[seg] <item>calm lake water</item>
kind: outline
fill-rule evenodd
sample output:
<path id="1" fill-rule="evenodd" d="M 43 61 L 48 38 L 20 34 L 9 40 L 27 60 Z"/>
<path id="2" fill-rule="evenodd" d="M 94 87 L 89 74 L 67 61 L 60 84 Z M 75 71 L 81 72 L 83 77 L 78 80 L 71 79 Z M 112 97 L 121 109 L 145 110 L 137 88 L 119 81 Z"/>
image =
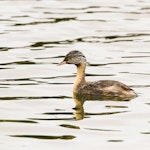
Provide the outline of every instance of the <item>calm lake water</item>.
<path id="1" fill-rule="evenodd" d="M 61 0 L 1 0 L 0 3 L 0 138 L 0 150 L 47 150 L 51 149 L 56 150 L 75 150 L 79 149 L 94 150 L 104 149 L 131 150 L 149 150 L 150 146 L 150 48 L 150 0 L 126 0 L 122 1 L 118 0 Z M 132 87 L 139 96 L 131 101 L 85 101 L 83 106 L 82 101 L 72 97 L 72 88 L 76 73 L 76 67 L 71 65 L 66 65 L 59 67 L 57 65 L 70 50 L 79 50 L 83 52 L 87 58 L 88 62 L 86 73 L 89 81 L 108 79 L 120 81 Z M 80 106 L 78 110 L 73 109 L 76 105 Z"/>

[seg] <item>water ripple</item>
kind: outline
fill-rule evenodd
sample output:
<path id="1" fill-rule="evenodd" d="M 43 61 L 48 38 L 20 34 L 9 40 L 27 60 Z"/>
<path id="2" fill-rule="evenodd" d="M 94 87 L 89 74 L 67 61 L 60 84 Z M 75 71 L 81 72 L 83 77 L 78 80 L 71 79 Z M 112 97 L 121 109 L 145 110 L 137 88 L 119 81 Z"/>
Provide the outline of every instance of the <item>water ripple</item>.
<path id="1" fill-rule="evenodd" d="M 106 129 L 102 129 L 90 128 L 85 128 L 83 129 L 96 131 L 109 132 L 122 132 L 120 130 L 116 130 Z"/>
<path id="2" fill-rule="evenodd" d="M 33 99 L 37 100 L 40 99 L 38 100 L 45 99 L 54 99 L 55 98 L 60 99 L 64 99 L 69 98 L 69 99 L 72 97 L 66 96 L 35 96 L 31 97 L 33 96 L 29 97 L 31 96 L 23 97 L 10 97 L 12 96 L 8 97 L 7 96 L 3 97 L 0 97 L 0 100 L 35 100 Z"/>
<path id="3" fill-rule="evenodd" d="M 15 61 L 17 62 L 4 63 L 0 63 L 0 65 L 22 65 L 27 64 L 25 65 L 29 64 L 27 65 L 36 64 L 38 63 L 31 61 Z"/>
<path id="4" fill-rule="evenodd" d="M 4 123 L 6 122 L 13 123 L 38 123 L 36 121 L 26 120 L 8 120 L 4 119 L 6 120 L 0 120 L 0 123 Z"/>
<path id="5" fill-rule="evenodd" d="M 150 36 L 150 34 L 146 33 L 148 34 L 142 33 L 128 33 L 130 34 L 122 35 L 118 35 L 102 36 L 93 36 L 81 37 L 73 39 L 64 40 L 60 41 L 40 41 L 30 45 L 30 47 L 39 47 L 47 45 L 53 45 L 54 47 L 54 43 L 56 45 L 60 44 L 58 45 L 63 44 L 69 44 L 79 42 L 95 43 L 103 42 L 101 43 L 106 43 L 121 42 L 130 41 L 134 41 L 133 37 L 134 38 L 137 37 L 135 38 L 141 37 Z"/>
<path id="6" fill-rule="evenodd" d="M 91 115 L 89 116 L 102 115 L 109 115 L 121 113 L 126 113 L 130 111 L 117 111 L 115 112 L 109 112 L 95 113 L 86 113 L 84 114 L 88 116 Z"/>
<path id="7" fill-rule="evenodd" d="M 0 47 L 0 51 L 7 51 L 11 49 L 10 47 Z"/>
<path id="8" fill-rule="evenodd" d="M 74 129 L 80 129 L 80 127 L 78 126 L 67 124 L 61 124 L 60 126 L 62 127 Z"/>
<path id="9" fill-rule="evenodd" d="M 37 21 L 25 23 L 17 23 L 12 26 L 21 26 L 32 25 L 45 24 L 57 23 L 66 21 L 75 20 L 76 20 L 75 16 L 74 18 L 49 18 L 47 19 L 51 21 Z"/>
<path id="10" fill-rule="evenodd" d="M 32 138 L 36 139 L 49 140 L 58 140 L 56 139 L 65 140 L 71 140 L 77 137 L 73 136 L 74 135 L 64 135 L 58 136 L 44 135 L 10 135 L 10 137 L 24 138 Z"/>

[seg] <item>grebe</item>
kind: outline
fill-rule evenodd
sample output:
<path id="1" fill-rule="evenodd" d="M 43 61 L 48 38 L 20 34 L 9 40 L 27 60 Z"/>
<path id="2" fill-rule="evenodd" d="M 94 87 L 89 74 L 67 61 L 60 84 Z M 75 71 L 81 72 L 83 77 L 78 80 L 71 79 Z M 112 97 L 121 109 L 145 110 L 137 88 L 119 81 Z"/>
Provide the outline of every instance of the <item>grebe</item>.
<path id="1" fill-rule="evenodd" d="M 86 60 L 86 58 L 83 54 L 82 52 L 76 50 L 72 51 L 71 51 L 67 54 L 62 62 L 57 65 L 70 64 L 72 64 L 76 65 L 77 69 L 77 73 L 73 88 L 73 93 L 79 95 L 86 95 L 93 96 L 97 98 L 101 98 L 103 97 L 110 98 L 117 97 L 115 98 L 125 99 L 127 100 L 136 97 L 136 93 L 128 86 L 120 82 L 112 80 L 101 80 L 93 82 L 87 82 L 85 79 Z"/>

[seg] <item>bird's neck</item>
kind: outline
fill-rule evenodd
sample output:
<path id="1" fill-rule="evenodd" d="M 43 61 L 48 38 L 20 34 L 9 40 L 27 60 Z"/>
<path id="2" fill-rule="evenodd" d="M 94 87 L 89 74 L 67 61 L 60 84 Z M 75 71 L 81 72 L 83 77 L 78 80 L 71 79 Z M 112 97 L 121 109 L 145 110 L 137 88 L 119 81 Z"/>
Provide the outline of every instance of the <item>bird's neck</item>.
<path id="1" fill-rule="evenodd" d="M 77 93 L 78 90 L 81 85 L 85 83 L 85 72 L 86 64 L 84 63 L 79 63 L 81 64 L 77 65 L 77 73 L 76 78 L 74 83 L 73 92 L 76 93 Z"/>

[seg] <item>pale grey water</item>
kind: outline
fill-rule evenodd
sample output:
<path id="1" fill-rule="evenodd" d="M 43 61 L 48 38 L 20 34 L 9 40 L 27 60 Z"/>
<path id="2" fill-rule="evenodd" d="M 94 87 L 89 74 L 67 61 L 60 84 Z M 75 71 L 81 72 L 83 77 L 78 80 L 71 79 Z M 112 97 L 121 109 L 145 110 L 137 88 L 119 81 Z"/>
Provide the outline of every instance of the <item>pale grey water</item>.
<path id="1" fill-rule="evenodd" d="M 31 150 L 66 149 L 70 150 L 79 149 L 95 150 L 102 149 L 124 149 L 149 150 L 150 146 L 150 98 L 149 94 L 150 88 L 150 8 L 150 0 L 126 0 L 122 1 L 118 0 L 61 0 L 20 0 L 22 1 L 8 0 L 4 1 L 0 0 L 0 5 L 0 138 L 0 150 Z M 76 70 L 74 66 L 69 65 L 58 67 L 57 65 L 63 58 L 65 54 L 74 49 L 80 50 L 86 55 L 88 62 L 87 71 L 87 80 L 111 79 L 120 81 L 129 85 L 138 93 L 138 97 L 130 101 L 121 102 L 117 101 L 86 101 L 84 105 L 84 114 L 82 108 L 80 113 L 72 109 L 76 106 L 72 96 L 72 88 Z"/>

